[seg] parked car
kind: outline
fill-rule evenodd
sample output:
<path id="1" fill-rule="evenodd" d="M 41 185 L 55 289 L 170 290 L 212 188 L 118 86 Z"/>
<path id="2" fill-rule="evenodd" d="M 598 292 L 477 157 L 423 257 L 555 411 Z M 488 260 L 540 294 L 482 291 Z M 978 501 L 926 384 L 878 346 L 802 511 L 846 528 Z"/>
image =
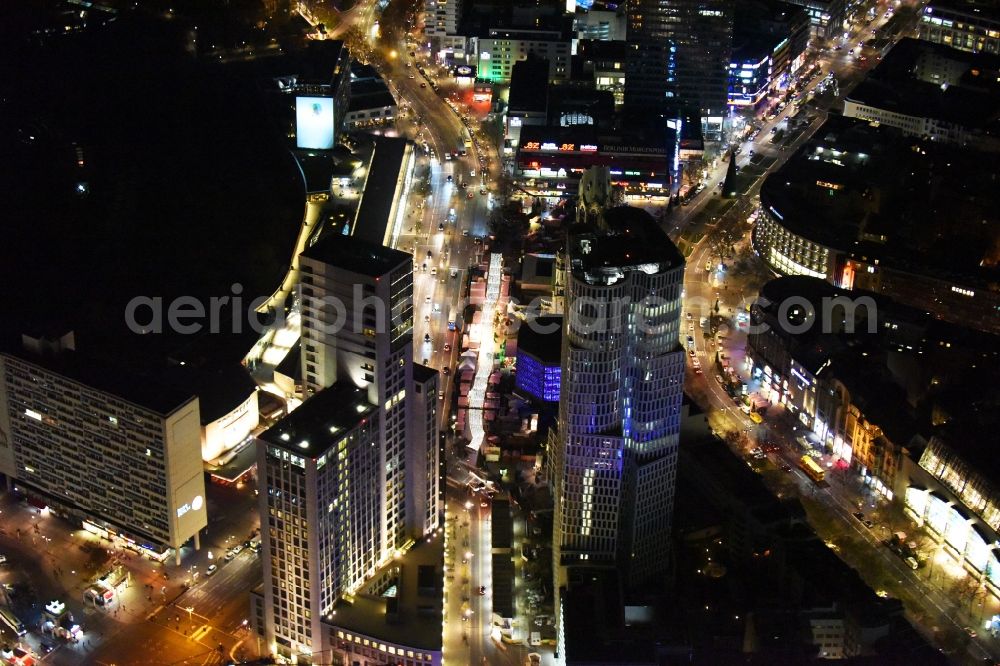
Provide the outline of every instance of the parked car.
<path id="1" fill-rule="evenodd" d="M 218 569 L 218 566 L 213 564 L 214 565 L 210 565 L 206 571 L 206 576 L 210 576 L 214 574 Z"/>

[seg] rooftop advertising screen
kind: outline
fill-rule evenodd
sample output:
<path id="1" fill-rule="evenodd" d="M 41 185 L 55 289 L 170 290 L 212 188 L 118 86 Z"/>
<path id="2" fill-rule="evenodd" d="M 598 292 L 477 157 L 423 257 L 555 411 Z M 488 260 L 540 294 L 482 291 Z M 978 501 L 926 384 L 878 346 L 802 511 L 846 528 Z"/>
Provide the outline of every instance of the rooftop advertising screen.
<path id="1" fill-rule="evenodd" d="M 307 149 L 329 149 L 334 147 L 334 99 L 325 97 L 296 97 L 296 125 L 297 147 Z"/>

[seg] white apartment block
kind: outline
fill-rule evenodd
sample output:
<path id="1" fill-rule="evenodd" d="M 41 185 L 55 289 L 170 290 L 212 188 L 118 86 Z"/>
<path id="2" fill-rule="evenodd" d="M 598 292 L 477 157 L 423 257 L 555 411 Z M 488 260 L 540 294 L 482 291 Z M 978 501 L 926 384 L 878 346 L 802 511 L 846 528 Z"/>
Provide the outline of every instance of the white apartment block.
<path id="1" fill-rule="evenodd" d="M 193 538 L 195 548 L 199 547 L 199 531 L 207 525 L 198 397 L 189 392 L 104 359 L 91 358 L 76 351 L 72 332 L 57 339 L 23 337 L 23 348 L 0 352 L 0 473 L 35 501 L 64 516 L 82 521 L 85 527 L 161 561 L 172 548 L 179 563 L 182 546 Z"/>

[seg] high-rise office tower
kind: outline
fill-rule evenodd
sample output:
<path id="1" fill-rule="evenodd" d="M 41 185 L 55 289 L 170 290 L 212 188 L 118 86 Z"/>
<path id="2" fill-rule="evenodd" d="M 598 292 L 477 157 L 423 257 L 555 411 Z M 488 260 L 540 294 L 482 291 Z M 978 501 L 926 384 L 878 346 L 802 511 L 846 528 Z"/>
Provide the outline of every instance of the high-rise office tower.
<path id="1" fill-rule="evenodd" d="M 665 103 L 675 109 L 682 107 L 698 109 L 709 128 L 721 125 L 727 106 L 729 56 L 732 48 L 733 14 L 732 3 L 727 0 L 630 0 L 628 7 L 628 29 L 629 57 L 626 64 L 625 103 L 634 108 L 644 108 Z"/>
<path id="2" fill-rule="evenodd" d="M 557 428 L 550 437 L 550 460 L 554 491 L 554 548 L 557 588 L 565 584 L 566 567 L 581 564 L 617 565 L 628 585 L 639 585 L 666 570 L 672 516 L 685 355 L 679 341 L 684 258 L 648 213 L 632 207 L 611 208 L 597 222 L 572 228 L 566 248 L 566 289 L 562 359 L 562 383 Z"/>
<path id="3" fill-rule="evenodd" d="M 273 652 L 303 661 L 340 651 L 367 626 L 365 645 L 379 646 L 381 656 L 431 648 L 415 663 L 426 664 L 441 647 L 408 641 L 396 613 L 376 609 L 386 581 L 395 580 L 414 540 L 437 529 L 441 503 L 437 372 L 412 363 L 412 256 L 351 236 L 329 233 L 300 254 L 304 402 L 258 438 L 258 468 L 262 486 L 260 507 L 265 578 L 263 588 L 251 596 L 254 626 Z M 353 606 L 355 613 L 337 612 L 337 603 Z M 408 602 L 418 604 L 416 592 Z"/>
<path id="4" fill-rule="evenodd" d="M 378 544 L 380 559 L 388 558 L 407 537 L 406 495 L 406 449 L 410 424 L 408 395 L 413 393 L 412 360 L 413 346 L 412 257 L 405 253 L 352 237 L 331 233 L 323 237 L 301 254 L 302 354 L 303 374 L 306 398 L 322 389 L 341 382 L 365 389 L 369 400 L 379 411 L 379 464 L 384 473 L 378 480 L 383 507 Z"/>
<path id="5" fill-rule="evenodd" d="M 264 606 L 263 635 L 273 651 L 288 657 L 313 654 L 327 650 L 321 619 L 328 616 L 341 595 L 353 593 L 376 570 L 379 563 L 380 493 L 379 410 L 369 402 L 366 391 L 344 382 L 319 392 L 261 435 L 258 440 L 257 463 L 261 487 L 260 502 L 264 582 L 263 591 Z"/>

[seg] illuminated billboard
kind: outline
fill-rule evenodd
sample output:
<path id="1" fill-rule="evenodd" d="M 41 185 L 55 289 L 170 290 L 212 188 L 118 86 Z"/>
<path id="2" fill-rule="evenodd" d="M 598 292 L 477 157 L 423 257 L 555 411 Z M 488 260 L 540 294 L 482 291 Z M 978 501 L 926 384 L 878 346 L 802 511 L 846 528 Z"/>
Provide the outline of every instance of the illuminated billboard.
<path id="1" fill-rule="evenodd" d="M 296 125 L 297 147 L 307 149 L 330 149 L 334 147 L 334 99 L 326 97 L 296 97 Z"/>

